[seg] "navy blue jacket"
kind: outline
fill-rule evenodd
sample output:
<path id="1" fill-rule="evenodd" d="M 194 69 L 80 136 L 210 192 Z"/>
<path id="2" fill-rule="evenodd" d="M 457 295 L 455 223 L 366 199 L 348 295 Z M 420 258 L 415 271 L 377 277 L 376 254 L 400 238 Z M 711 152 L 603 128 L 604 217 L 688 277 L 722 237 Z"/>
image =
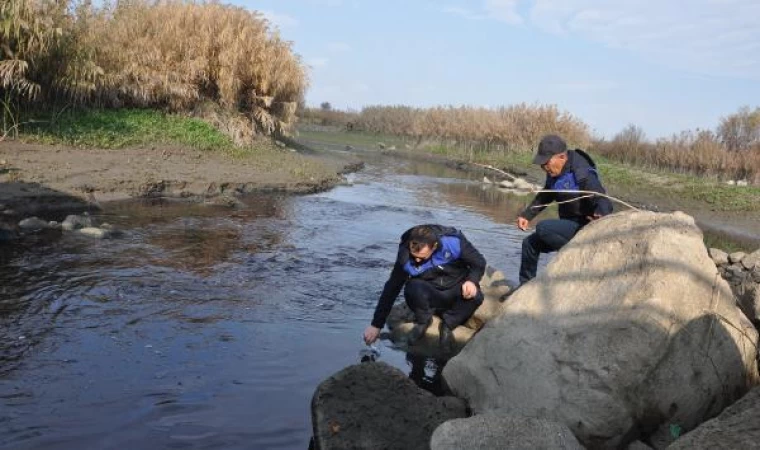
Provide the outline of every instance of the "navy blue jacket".
<path id="1" fill-rule="evenodd" d="M 437 236 L 438 246 L 429 259 L 419 264 L 415 263 L 409 251 L 409 237 L 411 229 L 402 234 L 399 245 L 396 261 L 389 277 L 385 284 L 373 316 L 372 325 L 378 328 L 382 328 L 398 295 L 406 282 L 412 278 L 426 281 L 436 288 L 442 290 L 446 290 L 470 280 L 478 285 L 484 274 L 486 267 L 486 261 L 482 254 L 472 245 L 460 231 L 454 228 L 437 225 L 429 225 Z"/>
<path id="2" fill-rule="evenodd" d="M 607 194 L 601 183 L 595 164 L 589 155 L 581 150 L 576 149 L 567 152 L 568 158 L 562 172 L 556 177 L 546 176 L 544 190 L 581 190 L 598 192 Z M 558 214 L 561 219 L 572 220 L 584 225 L 589 222 L 586 216 L 591 216 L 595 214 L 602 216 L 610 214 L 614 209 L 609 199 L 601 196 L 594 196 L 576 201 L 560 204 L 558 208 Z M 538 205 L 547 205 L 554 201 L 561 202 L 588 194 L 576 193 L 543 192 L 536 195 L 532 202 L 520 215 L 530 221 L 546 208 Z"/>

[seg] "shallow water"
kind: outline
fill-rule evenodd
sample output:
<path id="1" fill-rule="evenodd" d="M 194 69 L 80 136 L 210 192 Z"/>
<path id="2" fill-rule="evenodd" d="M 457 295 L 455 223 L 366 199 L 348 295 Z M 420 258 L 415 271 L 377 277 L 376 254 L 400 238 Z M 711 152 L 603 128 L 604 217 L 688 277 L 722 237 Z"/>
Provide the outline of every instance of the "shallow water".
<path id="1" fill-rule="evenodd" d="M 359 360 L 362 336 L 391 267 L 400 233 L 417 223 L 439 223 L 458 226 L 483 253 L 489 264 L 516 280 L 522 233 L 511 224 L 527 197 L 516 200 L 451 170 L 423 163 L 371 158 L 365 170 L 349 177 L 352 184 L 321 194 L 297 197 L 262 195 L 245 199 L 246 208 L 234 210 L 168 202 L 111 204 L 99 218 L 126 231 L 121 238 L 103 241 L 61 233 L 41 234 L 4 250 L 0 262 L 0 449 L 307 448 L 311 434 L 310 403 L 315 387 L 328 376 Z M 433 391 L 437 389 L 430 361 L 411 358 L 382 340 L 380 360 L 393 364 Z"/>

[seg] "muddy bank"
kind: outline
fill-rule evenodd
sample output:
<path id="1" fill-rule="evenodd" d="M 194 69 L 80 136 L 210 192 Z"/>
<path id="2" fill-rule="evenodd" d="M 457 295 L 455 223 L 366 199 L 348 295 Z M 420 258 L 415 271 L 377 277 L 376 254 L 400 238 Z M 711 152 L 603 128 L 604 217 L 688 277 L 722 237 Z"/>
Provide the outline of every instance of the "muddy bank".
<path id="1" fill-rule="evenodd" d="M 259 192 L 313 193 L 330 189 L 342 181 L 342 174 L 359 169 L 362 165 L 357 159 L 349 157 L 343 158 L 316 153 L 304 155 L 288 149 L 262 151 L 261 155 L 241 157 L 171 146 L 112 150 L 100 149 L 89 149 L 10 142 L 0 142 L 0 217 L 7 220 L 32 215 L 43 215 L 56 212 L 98 209 L 101 202 L 143 197 L 168 197 L 199 201 L 222 196 L 235 196 Z"/>

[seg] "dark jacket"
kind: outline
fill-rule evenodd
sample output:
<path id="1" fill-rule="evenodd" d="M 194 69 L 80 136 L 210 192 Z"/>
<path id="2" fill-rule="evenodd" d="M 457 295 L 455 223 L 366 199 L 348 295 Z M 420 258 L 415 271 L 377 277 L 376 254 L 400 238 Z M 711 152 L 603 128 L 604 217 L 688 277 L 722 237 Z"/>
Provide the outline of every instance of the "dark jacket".
<path id="1" fill-rule="evenodd" d="M 562 172 L 556 177 L 546 176 L 544 190 L 579 190 L 600 192 L 606 194 L 605 190 L 601 183 L 595 164 L 589 155 L 581 150 L 577 149 L 568 151 L 568 158 Z M 559 218 L 572 220 L 584 225 L 588 223 L 586 216 L 597 214 L 602 216 L 610 214 L 614 209 L 609 199 L 601 196 L 594 196 L 576 201 L 560 204 L 558 208 Z M 530 221 L 534 218 L 546 207 L 538 205 L 547 205 L 555 201 L 560 202 L 587 195 L 582 193 L 543 192 L 536 195 L 532 202 L 520 215 Z"/>
<path id="2" fill-rule="evenodd" d="M 446 290 L 470 280 L 478 285 L 484 274 L 486 266 L 486 261 L 482 254 L 472 245 L 460 231 L 454 228 L 437 225 L 429 225 L 434 231 L 438 239 L 438 246 L 429 259 L 419 264 L 415 263 L 409 252 L 408 241 L 411 229 L 402 234 L 399 245 L 396 261 L 389 277 L 385 284 L 373 316 L 372 325 L 378 328 L 382 328 L 398 295 L 406 282 L 412 278 L 426 281 L 436 288 L 442 290 Z"/>

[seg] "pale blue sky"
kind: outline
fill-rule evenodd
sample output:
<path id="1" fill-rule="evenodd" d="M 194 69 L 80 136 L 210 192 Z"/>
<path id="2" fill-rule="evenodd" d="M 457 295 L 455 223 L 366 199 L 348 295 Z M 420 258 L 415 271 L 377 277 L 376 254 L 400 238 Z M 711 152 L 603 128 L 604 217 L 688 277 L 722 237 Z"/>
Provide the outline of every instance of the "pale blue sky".
<path id="1" fill-rule="evenodd" d="M 741 105 L 760 106 L 760 0 L 454 0 L 438 2 L 423 0 L 236 0 L 232 3 L 263 12 L 279 29 L 283 38 L 293 42 L 295 50 L 309 66 L 310 86 L 306 102 L 314 107 L 325 100 L 340 108 L 355 108 L 374 104 L 499 106 L 523 102 L 554 104 L 584 120 L 599 135 L 610 136 L 631 122 L 641 126 L 649 137 L 660 137 L 689 128 L 714 128 L 722 116 L 735 112 Z"/>

